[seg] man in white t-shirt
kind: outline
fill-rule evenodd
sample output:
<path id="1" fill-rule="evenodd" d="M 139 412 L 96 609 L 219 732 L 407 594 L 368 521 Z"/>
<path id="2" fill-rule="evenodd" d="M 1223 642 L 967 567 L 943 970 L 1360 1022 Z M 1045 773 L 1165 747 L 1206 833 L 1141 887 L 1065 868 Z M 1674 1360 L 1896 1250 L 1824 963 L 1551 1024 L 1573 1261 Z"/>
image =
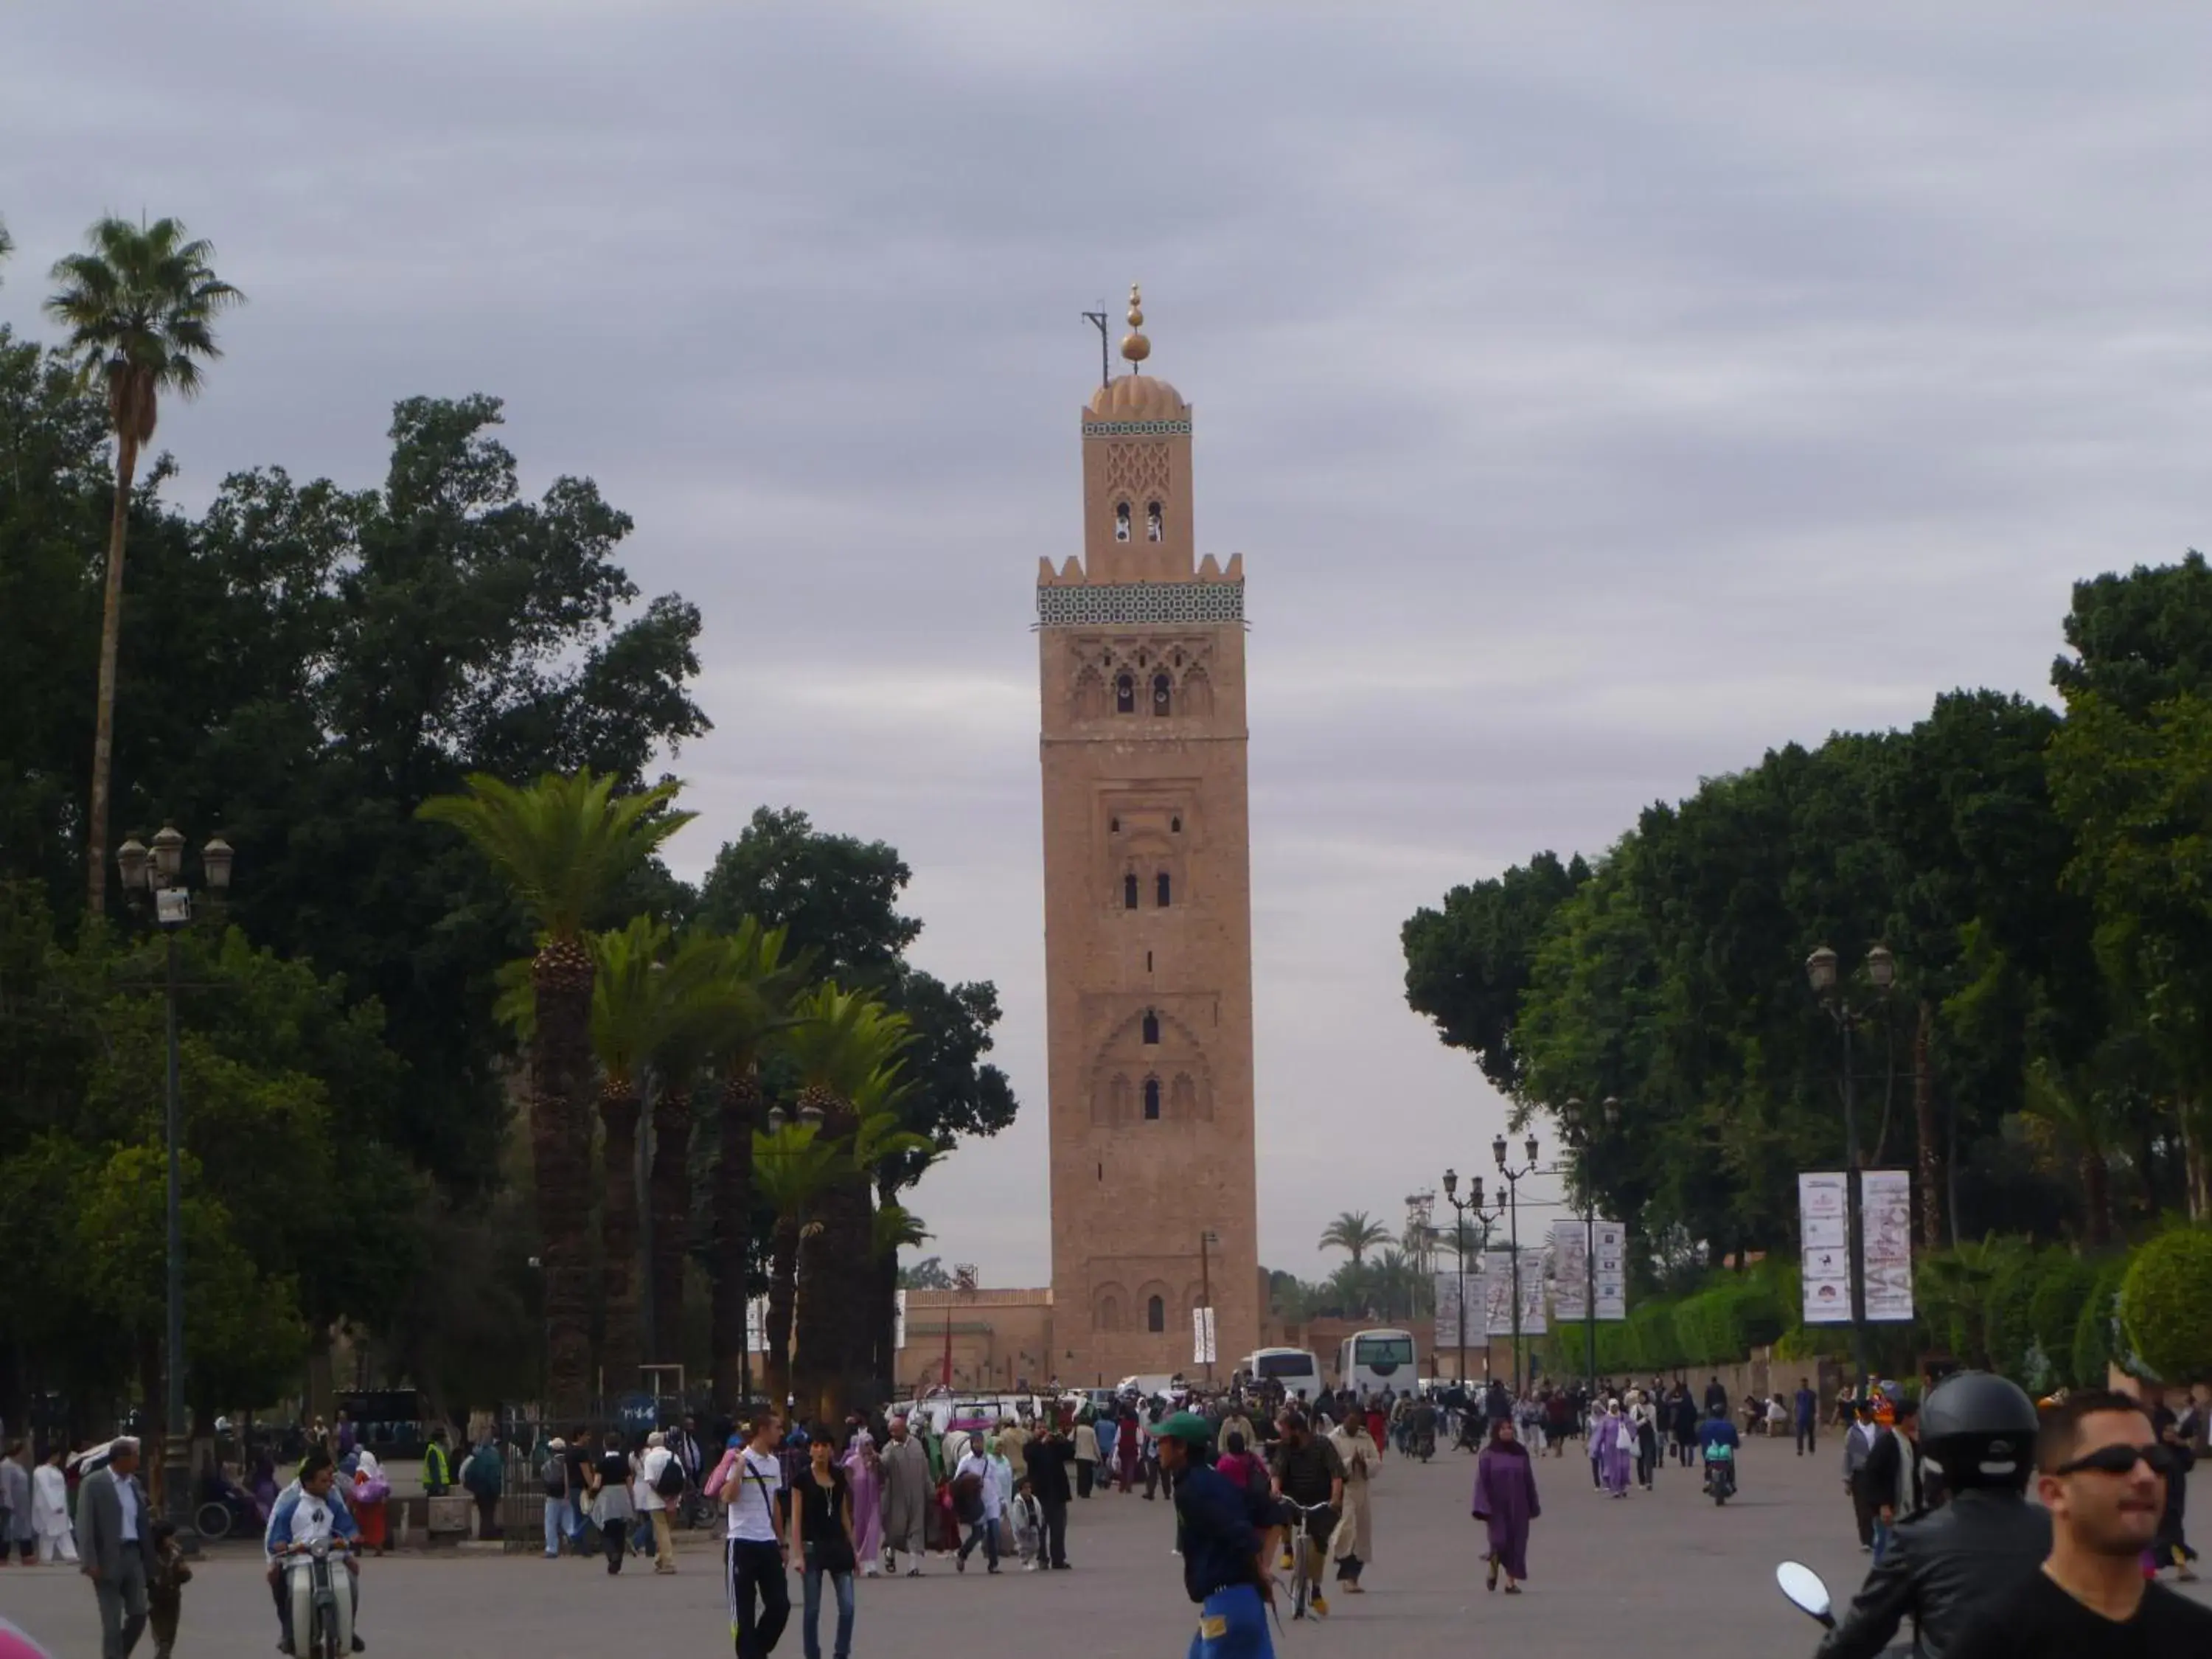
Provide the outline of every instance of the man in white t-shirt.
<path id="1" fill-rule="evenodd" d="M 666 1576 L 676 1571 L 669 1506 L 672 1500 L 664 1498 L 659 1489 L 675 1463 L 678 1480 L 683 1472 L 662 1431 L 655 1431 L 647 1436 L 647 1450 L 640 1461 L 638 1478 L 634 1484 L 634 1503 L 641 1516 L 649 1518 L 655 1554 L 655 1573 Z"/>
<path id="2" fill-rule="evenodd" d="M 791 1611 L 786 1574 L 788 1555 L 784 1516 L 776 1497 L 783 1484 L 781 1463 L 776 1451 L 781 1425 L 773 1411 L 766 1411 L 753 1425 L 751 1437 L 731 1461 L 716 1494 L 727 1507 L 726 1577 L 732 1632 L 738 1659 L 767 1659 L 783 1632 Z"/>
<path id="3" fill-rule="evenodd" d="M 956 1557 L 956 1571 L 963 1571 L 968 1556 L 980 1540 L 983 1547 L 988 1574 L 999 1573 L 997 1532 L 1001 1511 L 1001 1492 L 988 1459 L 981 1451 L 978 1442 L 971 1440 L 970 1448 L 955 1467 L 951 1492 L 957 1519 L 970 1528 Z"/>

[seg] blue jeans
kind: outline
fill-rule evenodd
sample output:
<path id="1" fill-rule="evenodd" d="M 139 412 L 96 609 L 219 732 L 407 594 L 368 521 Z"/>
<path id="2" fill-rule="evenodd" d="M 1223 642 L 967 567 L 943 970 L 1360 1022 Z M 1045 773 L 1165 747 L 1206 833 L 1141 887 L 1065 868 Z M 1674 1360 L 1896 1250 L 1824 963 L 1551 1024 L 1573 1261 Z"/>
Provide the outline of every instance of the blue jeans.
<path id="1" fill-rule="evenodd" d="M 802 1638 L 805 1659 L 821 1659 L 818 1630 L 823 1570 L 809 1563 L 803 1571 L 803 1618 Z M 849 1570 L 829 1573 L 838 1610 L 833 1659 L 849 1659 L 854 1612 L 854 1574 Z"/>
<path id="2" fill-rule="evenodd" d="M 972 1522 L 968 1536 L 957 1551 L 958 1560 L 964 1562 L 980 1540 L 988 1565 L 993 1571 L 997 1568 L 999 1557 L 998 1539 L 998 1522 L 990 1518 Z"/>
<path id="3" fill-rule="evenodd" d="M 548 1497 L 544 1499 L 543 1517 L 544 1553 L 549 1559 L 556 1558 L 560 1553 L 562 1541 L 567 1532 L 569 1508 L 566 1498 Z"/>
<path id="4" fill-rule="evenodd" d="M 1200 1606 L 1199 1627 L 1188 1648 L 1188 1659 L 1273 1659 L 1265 1608 L 1256 1588 L 1249 1584 L 1219 1588 L 1208 1595 Z"/>

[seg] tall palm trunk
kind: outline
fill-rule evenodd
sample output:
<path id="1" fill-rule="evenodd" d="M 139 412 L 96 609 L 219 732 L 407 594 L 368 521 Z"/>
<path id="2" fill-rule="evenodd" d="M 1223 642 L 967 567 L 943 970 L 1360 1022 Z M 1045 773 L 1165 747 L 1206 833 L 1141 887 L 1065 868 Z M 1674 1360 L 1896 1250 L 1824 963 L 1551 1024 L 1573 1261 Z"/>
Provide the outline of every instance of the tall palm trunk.
<path id="1" fill-rule="evenodd" d="M 641 1104 L 634 1088 L 609 1086 L 600 1091 L 599 1109 L 604 1130 L 602 1285 L 605 1333 L 602 1355 L 604 1390 L 610 1399 L 639 1388 L 641 1346 L 638 1293 L 638 1217 L 637 1132 Z"/>
<path id="2" fill-rule="evenodd" d="M 2079 1158 L 2079 1175 L 2082 1188 L 2085 1215 L 2084 1243 L 2091 1250 L 2101 1249 L 2110 1242 L 2110 1170 L 2101 1148 L 2085 1149 Z"/>
<path id="3" fill-rule="evenodd" d="M 1935 1111 L 1930 1061 L 1930 1036 L 1933 1021 L 1932 1004 L 1924 999 L 1919 1002 L 1913 1049 L 1915 1133 L 1917 1144 L 1917 1177 L 1920 1192 L 1923 1248 L 1930 1251 L 1941 1250 L 1945 1245 L 1942 1157 Z"/>
<path id="4" fill-rule="evenodd" d="M 648 1184 L 653 1225 L 649 1291 L 655 1362 L 679 1359 L 685 1349 L 684 1326 L 684 1267 L 688 1251 L 690 1180 L 689 1158 L 693 1113 L 689 1087 L 672 1082 L 661 1088 L 653 1111 L 653 1152 Z"/>
<path id="5" fill-rule="evenodd" d="M 129 505 L 138 451 L 138 441 L 126 426 L 118 430 L 117 473 L 104 586 L 102 629 L 97 680 L 94 745 L 88 816 L 88 915 L 96 917 L 104 913 L 109 817 L 110 783 L 125 541 Z"/>
<path id="6" fill-rule="evenodd" d="M 772 1233 L 769 1289 L 763 1328 L 764 1350 L 762 1358 L 763 1392 L 780 1407 L 792 1389 L 791 1344 L 801 1249 L 802 1218 L 796 1215 L 779 1216 Z"/>
<path id="7" fill-rule="evenodd" d="M 825 1423 L 842 1420 L 854 1389 L 870 1306 L 866 1271 L 872 1257 L 867 1184 L 865 1176 L 847 1166 L 824 1184 L 809 1218 L 820 1224 L 800 1259 L 792 1357 L 792 1388 L 804 1407 Z M 811 1103 L 823 1110 L 822 1138 L 848 1151 L 859 1123 L 853 1106 L 816 1089 L 801 1096 L 801 1110 Z"/>
<path id="8" fill-rule="evenodd" d="M 735 1410 L 750 1384 L 746 1312 L 748 1268 L 750 1257 L 754 1127 L 760 1119 L 761 1091 L 756 1075 L 749 1066 L 726 1077 L 720 1091 L 717 1116 L 719 1150 L 713 1194 L 714 1271 L 712 1276 L 711 1340 L 716 1398 L 724 1409 Z"/>
<path id="9" fill-rule="evenodd" d="M 591 1401 L 591 1332 L 586 1237 L 588 1207 L 588 1125 L 584 1095 L 593 1077 L 589 1035 L 593 967 L 586 950 L 574 939 L 554 939 L 541 950 L 532 965 L 536 1013 L 532 1058 L 530 1125 L 544 1281 L 548 1400 L 556 1416 L 567 1419 L 585 1414 Z"/>

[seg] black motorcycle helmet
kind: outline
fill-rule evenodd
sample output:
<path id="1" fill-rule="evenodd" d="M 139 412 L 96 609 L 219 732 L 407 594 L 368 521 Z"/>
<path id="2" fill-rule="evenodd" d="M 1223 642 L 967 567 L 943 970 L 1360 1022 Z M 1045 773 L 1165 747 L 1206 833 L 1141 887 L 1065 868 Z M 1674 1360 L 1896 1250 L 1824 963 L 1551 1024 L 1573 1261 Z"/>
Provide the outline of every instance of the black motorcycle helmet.
<path id="1" fill-rule="evenodd" d="M 2024 1492 L 2033 1473 L 2039 1419 L 2035 1405 L 2025 1391 L 2008 1379 L 1990 1372 L 1966 1370 L 1947 1378 L 1927 1396 L 1919 1414 L 1919 1440 L 1927 1461 L 1938 1469 L 1952 1492 L 1972 1488 L 1996 1488 Z"/>

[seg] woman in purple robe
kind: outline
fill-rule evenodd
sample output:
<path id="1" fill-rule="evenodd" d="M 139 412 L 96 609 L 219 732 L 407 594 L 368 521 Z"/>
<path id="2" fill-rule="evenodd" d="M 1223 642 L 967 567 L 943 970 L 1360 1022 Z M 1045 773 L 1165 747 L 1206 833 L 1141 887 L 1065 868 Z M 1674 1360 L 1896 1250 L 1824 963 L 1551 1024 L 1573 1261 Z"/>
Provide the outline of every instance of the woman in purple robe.
<path id="1" fill-rule="evenodd" d="M 850 1438 L 842 1462 L 848 1478 L 851 1495 L 855 1553 L 862 1577 L 878 1577 L 883 1554 L 883 1528 L 881 1511 L 881 1463 L 868 1429 L 855 1419 L 852 1424 Z"/>
<path id="2" fill-rule="evenodd" d="M 1606 1490 L 1615 1498 L 1625 1497 L 1631 1480 L 1637 1433 L 1625 1415 L 1619 1399 L 1608 1401 L 1607 1413 L 1595 1425 L 1601 1476 Z"/>
<path id="3" fill-rule="evenodd" d="M 1510 1419 L 1494 1419 L 1490 1441 L 1479 1457 L 1473 1504 L 1474 1516 L 1487 1522 L 1488 1540 L 1486 1589 L 1496 1590 L 1502 1569 L 1507 1594 L 1521 1594 L 1519 1581 L 1528 1577 L 1526 1554 L 1531 1522 L 1540 1514 L 1531 1462 Z"/>

